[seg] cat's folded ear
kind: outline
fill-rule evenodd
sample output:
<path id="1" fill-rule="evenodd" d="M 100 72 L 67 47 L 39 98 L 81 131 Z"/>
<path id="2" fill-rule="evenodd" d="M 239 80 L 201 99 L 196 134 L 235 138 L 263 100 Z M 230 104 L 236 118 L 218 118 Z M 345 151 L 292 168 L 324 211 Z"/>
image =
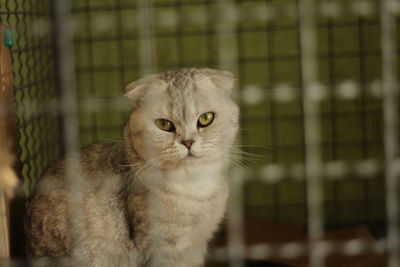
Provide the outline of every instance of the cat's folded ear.
<path id="1" fill-rule="evenodd" d="M 144 95 L 151 85 L 158 81 L 159 81 L 158 76 L 157 74 L 153 74 L 145 76 L 143 78 L 139 79 L 128 84 L 125 88 L 125 92 L 124 96 L 128 98 L 133 105 L 137 104 L 139 99 Z"/>
<path id="2" fill-rule="evenodd" d="M 212 83 L 217 87 L 223 90 L 229 95 L 230 95 L 236 79 L 235 80 L 234 74 L 228 71 L 225 71 L 212 69 L 204 68 L 206 69 L 201 69 L 201 74 L 209 78 Z"/>

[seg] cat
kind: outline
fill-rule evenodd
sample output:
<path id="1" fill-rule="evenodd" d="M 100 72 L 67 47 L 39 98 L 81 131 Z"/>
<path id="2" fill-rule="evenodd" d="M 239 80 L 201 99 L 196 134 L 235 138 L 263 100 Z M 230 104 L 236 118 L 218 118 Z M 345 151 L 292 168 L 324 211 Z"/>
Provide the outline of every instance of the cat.
<path id="1" fill-rule="evenodd" d="M 25 225 L 27 236 L 27 252 L 32 257 L 66 258 L 72 260 L 71 266 L 110 266 L 195 267 L 204 265 L 207 245 L 224 216 L 229 190 L 227 173 L 229 161 L 229 152 L 238 129 L 239 108 L 230 97 L 235 78 L 229 71 L 190 68 L 148 75 L 127 85 L 125 95 L 133 106 L 133 110 L 123 130 L 121 141 L 113 143 L 97 143 L 87 147 L 68 159 L 61 160 L 46 170 L 28 204 Z M 73 175 L 67 175 L 68 160 L 79 161 L 79 167 Z M 79 185 L 72 184 L 77 179 Z"/>

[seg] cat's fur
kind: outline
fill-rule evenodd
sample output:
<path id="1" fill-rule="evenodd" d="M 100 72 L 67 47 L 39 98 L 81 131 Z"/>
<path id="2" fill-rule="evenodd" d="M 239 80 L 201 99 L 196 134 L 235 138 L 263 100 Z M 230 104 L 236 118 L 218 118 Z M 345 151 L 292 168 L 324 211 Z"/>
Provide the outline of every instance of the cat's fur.
<path id="1" fill-rule="evenodd" d="M 99 266 L 152 266 L 156 267 L 203 266 L 208 243 L 223 217 L 228 195 L 227 169 L 229 158 L 229 150 L 238 128 L 238 107 L 230 98 L 234 78 L 230 72 L 207 69 L 184 69 L 147 76 L 130 84 L 126 87 L 126 95 L 135 107 L 125 128 L 121 142 L 108 144 L 98 143 L 83 149 L 76 157 L 80 165 L 79 185 L 71 187 L 71 178 L 66 176 L 66 160 L 60 161 L 48 169 L 40 180 L 28 208 L 26 222 L 28 253 L 34 257 L 69 257 L 75 261 L 72 265 Z M 215 121 L 205 129 L 197 127 L 198 116 L 209 111 L 215 112 Z M 153 124 L 156 118 L 164 118 L 174 122 L 176 133 L 162 131 Z M 189 150 L 180 142 L 191 139 L 195 141 L 190 150 L 194 156 L 188 156 Z"/>

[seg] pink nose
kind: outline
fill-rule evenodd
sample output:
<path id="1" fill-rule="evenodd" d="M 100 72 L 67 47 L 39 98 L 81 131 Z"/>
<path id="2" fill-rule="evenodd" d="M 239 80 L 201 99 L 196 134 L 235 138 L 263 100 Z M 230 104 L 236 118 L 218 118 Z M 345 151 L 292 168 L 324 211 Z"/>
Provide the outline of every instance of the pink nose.
<path id="1" fill-rule="evenodd" d="M 193 140 L 182 140 L 181 143 L 189 149 L 191 148 L 194 142 Z"/>

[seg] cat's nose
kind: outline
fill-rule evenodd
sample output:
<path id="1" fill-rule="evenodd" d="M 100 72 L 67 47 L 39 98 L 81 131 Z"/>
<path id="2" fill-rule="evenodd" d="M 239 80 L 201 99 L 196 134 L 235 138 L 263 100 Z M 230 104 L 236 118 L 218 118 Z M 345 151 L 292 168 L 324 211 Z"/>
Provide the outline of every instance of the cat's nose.
<path id="1" fill-rule="evenodd" d="M 194 142 L 194 140 L 182 140 L 181 143 L 189 149 L 191 148 Z"/>

